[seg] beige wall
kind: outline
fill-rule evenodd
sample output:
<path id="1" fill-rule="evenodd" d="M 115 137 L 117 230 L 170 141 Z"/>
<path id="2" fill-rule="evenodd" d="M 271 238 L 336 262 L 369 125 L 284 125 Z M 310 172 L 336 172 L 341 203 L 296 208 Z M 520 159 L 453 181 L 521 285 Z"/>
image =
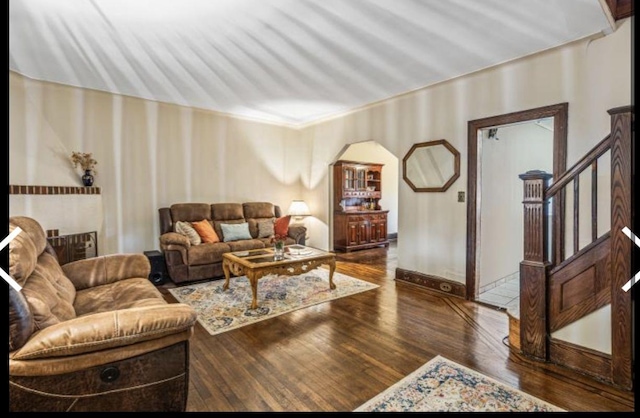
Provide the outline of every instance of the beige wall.
<path id="1" fill-rule="evenodd" d="M 413 143 L 445 138 L 461 152 L 461 177 L 444 193 L 415 193 L 402 181 L 398 180 L 398 225 L 399 267 L 464 282 L 466 242 L 466 204 L 457 202 L 457 191 L 467 191 L 467 121 L 569 101 L 568 165 L 572 164 L 610 131 L 607 109 L 630 103 L 630 20 L 626 21 L 611 36 L 585 40 L 420 90 L 338 118 L 296 129 L 236 119 L 205 111 L 31 80 L 10 72 L 10 184 L 80 185 L 79 175 L 68 164 L 67 156 L 74 150 L 93 152 L 99 161 L 96 185 L 103 189 L 99 211 L 90 202 L 91 216 L 97 216 L 101 238 L 105 239 L 104 252 L 139 251 L 157 247 L 157 208 L 179 201 L 225 201 L 268 200 L 287 208 L 291 199 L 304 198 L 315 216 L 308 220 L 311 243 L 321 248 L 329 248 L 329 166 L 348 144 L 374 140 L 401 160 Z M 10 214 L 31 213 L 46 221 L 48 209 L 10 197 Z M 83 198 L 59 197 L 67 202 Z"/>
<path id="2" fill-rule="evenodd" d="M 327 166 L 346 144 L 374 140 L 401 159 L 414 143 L 446 138 L 461 154 L 461 177 L 444 193 L 415 193 L 403 181 L 399 181 L 398 214 L 398 266 L 403 269 L 442 277 L 464 283 L 466 260 L 466 203 L 457 203 L 457 191 L 467 191 L 467 123 L 473 120 L 567 102 L 569 102 L 567 167 L 572 165 L 610 132 L 609 109 L 631 104 L 631 22 L 627 18 L 611 35 L 584 40 L 436 85 L 365 108 L 347 115 L 303 128 L 302 135 L 309 148 L 315 168 Z M 563 336 L 567 341 L 610 353 L 610 328 L 600 328 L 601 324 L 610 323 L 610 310 L 606 307 L 563 330 Z M 319 187 L 309 192 L 319 199 L 329 191 L 326 177 L 317 175 Z M 329 205 L 325 207 L 323 217 L 328 218 Z M 600 333 L 591 332 L 597 324 Z"/>
<path id="3" fill-rule="evenodd" d="M 311 149 L 311 158 L 314 165 L 326 167 L 345 145 L 370 140 L 377 142 L 401 160 L 414 143 L 446 138 L 461 154 L 461 177 L 444 193 L 415 193 L 404 181 L 399 181 L 398 220 L 398 266 L 404 269 L 440 276 L 461 282 L 465 282 L 466 248 L 466 204 L 457 202 L 457 192 L 467 190 L 467 121 L 565 102 L 569 102 L 568 148 L 567 163 L 570 167 L 610 131 L 607 109 L 630 104 L 631 78 L 630 52 L 631 48 L 630 22 L 626 20 L 612 35 L 574 43 L 430 87 L 333 119 L 302 128 L 302 138 Z M 329 190 L 326 176 L 317 176 L 322 185 L 314 189 L 318 199 Z M 327 219 L 330 208 L 327 204 L 322 215 Z"/>
<path id="4" fill-rule="evenodd" d="M 138 252 L 159 248 L 158 208 L 180 202 L 224 202 L 269 201 L 279 205 L 286 211 L 291 200 L 300 197 L 302 170 L 308 165 L 298 132 L 289 128 L 226 117 L 211 112 L 32 80 L 10 72 L 10 184 L 22 184 L 60 186 L 81 186 L 80 173 L 72 168 L 68 158 L 72 151 L 92 152 L 98 161 L 95 185 L 102 189 L 101 196 L 10 196 L 9 215 L 34 216 L 48 229 L 57 228 L 64 234 L 97 229 L 101 254 L 120 252 Z"/>

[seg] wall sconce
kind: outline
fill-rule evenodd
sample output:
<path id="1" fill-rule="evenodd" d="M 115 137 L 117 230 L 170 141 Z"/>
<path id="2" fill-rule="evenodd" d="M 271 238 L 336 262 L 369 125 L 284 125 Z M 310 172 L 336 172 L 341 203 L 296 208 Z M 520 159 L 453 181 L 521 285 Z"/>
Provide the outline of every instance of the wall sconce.
<path id="1" fill-rule="evenodd" d="M 306 203 L 302 200 L 293 200 L 288 210 L 288 215 L 292 216 L 293 219 L 297 222 L 301 222 L 304 217 L 311 216 L 310 211 Z"/>

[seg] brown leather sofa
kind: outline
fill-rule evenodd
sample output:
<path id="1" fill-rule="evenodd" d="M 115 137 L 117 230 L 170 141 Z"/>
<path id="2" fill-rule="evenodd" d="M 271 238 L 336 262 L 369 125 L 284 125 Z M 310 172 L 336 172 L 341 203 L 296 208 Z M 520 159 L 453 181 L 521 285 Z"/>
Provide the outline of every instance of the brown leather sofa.
<path id="1" fill-rule="evenodd" d="M 60 266 L 53 249 L 47 242 L 44 230 L 36 220 L 28 217 L 10 217 L 10 232 L 18 227 L 22 230 L 9 244 L 9 274 L 21 287 L 20 292 L 9 286 L 9 411 L 74 412 L 129 411 L 185 412 L 189 382 L 189 341 L 196 319 L 196 312 L 186 304 L 166 302 L 160 292 L 149 280 L 150 262 L 144 254 L 113 254 L 73 262 Z"/>
<path id="2" fill-rule="evenodd" d="M 258 222 L 265 220 L 274 220 L 283 216 L 280 207 L 268 202 L 248 202 L 246 203 L 179 203 L 159 209 L 160 233 L 160 247 L 164 254 L 168 272 L 171 279 L 176 283 L 189 282 L 220 277 L 224 275 L 222 267 L 222 254 L 234 251 L 242 251 L 261 248 L 271 245 L 270 238 L 258 238 Z M 190 222 L 197 222 L 204 219 L 210 222 L 221 241 L 216 243 L 204 243 L 197 245 L 192 245 L 188 238 L 174 231 L 177 221 Z M 234 224 L 247 222 L 252 239 L 245 239 L 234 241 L 224 242 L 221 224 Z M 297 244 L 305 245 L 306 226 L 298 225 L 289 225 L 287 237 L 284 245 Z"/>

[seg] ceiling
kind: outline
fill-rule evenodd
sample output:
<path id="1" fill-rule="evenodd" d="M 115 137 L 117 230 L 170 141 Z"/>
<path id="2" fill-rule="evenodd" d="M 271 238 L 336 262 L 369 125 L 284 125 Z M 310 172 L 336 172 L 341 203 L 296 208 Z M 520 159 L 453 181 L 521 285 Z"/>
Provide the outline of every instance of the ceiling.
<path id="1" fill-rule="evenodd" d="M 609 33 L 612 29 L 600 0 L 230 0 L 9 0 L 9 69 L 31 78 L 210 110 L 269 122 L 298 126 L 353 110 L 391 97 L 600 33 Z"/>

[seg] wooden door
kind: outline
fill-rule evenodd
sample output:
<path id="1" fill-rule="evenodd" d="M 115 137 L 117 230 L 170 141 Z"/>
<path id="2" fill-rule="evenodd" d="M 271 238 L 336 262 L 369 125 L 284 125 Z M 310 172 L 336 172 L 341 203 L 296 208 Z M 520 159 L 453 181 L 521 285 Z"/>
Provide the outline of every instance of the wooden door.
<path id="1" fill-rule="evenodd" d="M 361 220 L 359 223 L 359 244 L 365 244 L 371 242 L 371 225 L 369 221 L 370 220 Z"/>
<path id="2" fill-rule="evenodd" d="M 385 217 L 381 217 L 378 222 L 378 229 L 379 233 L 378 236 L 378 240 L 379 242 L 386 241 L 387 239 L 387 222 L 386 215 Z"/>
<path id="3" fill-rule="evenodd" d="M 386 236 L 386 220 L 382 216 L 371 221 L 371 242 L 379 242 L 386 241 L 387 237 Z"/>
<path id="4" fill-rule="evenodd" d="M 360 222 L 356 221 L 349 220 L 347 223 L 346 246 L 352 246 L 359 245 L 360 241 Z"/>

